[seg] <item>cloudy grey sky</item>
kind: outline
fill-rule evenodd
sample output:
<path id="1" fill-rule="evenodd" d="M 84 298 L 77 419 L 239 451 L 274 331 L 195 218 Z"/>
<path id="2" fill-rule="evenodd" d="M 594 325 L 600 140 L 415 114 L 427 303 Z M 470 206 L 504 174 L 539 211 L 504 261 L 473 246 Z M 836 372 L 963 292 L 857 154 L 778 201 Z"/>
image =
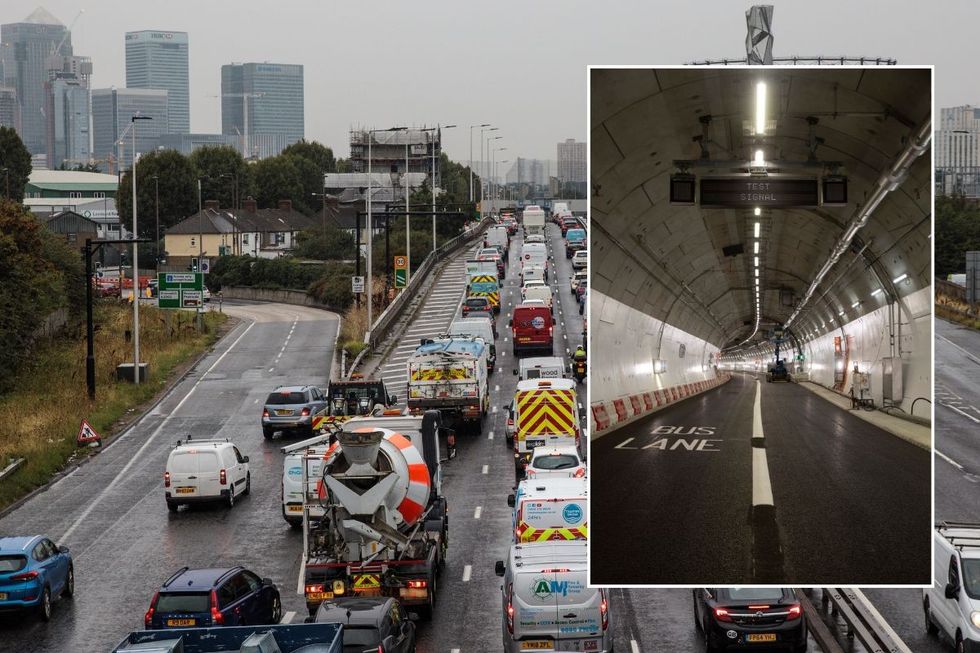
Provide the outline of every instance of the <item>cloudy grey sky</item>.
<path id="1" fill-rule="evenodd" d="M 469 124 L 489 122 L 499 126 L 507 152 L 497 156 L 555 159 L 558 140 L 586 138 L 586 64 L 680 64 L 696 59 L 744 56 L 744 12 L 752 1 L 702 0 L 691 2 L 657 2 L 650 0 L 496 0 L 492 3 L 463 0 L 371 0 L 367 2 L 324 0 L 43 0 L 43 6 L 67 25 L 82 8 L 86 10 L 73 29 L 74 52 L 94 58 L 94 87 L 125 86 L 124 31 L 146 29 L 188 31 L 190 42 L 192 132 L 220 132 L 220 89 L 220 65 L 232 62 L 265 61 L 305 65 L 306 137 L 325 142 L 343 157 L 348 153 L 347 132 L 351 125 L 386 126 L 456 123 L 462 127 L 443 133 L 449 156 L 462 162 L 469 158 Z M 774 54 L 891 56 L 906 64 L 936 64 L 937 107 L 980 102 L 980 80 L 973 70 L 980 54 L 980 41 L 974 33 L 980 21 L 980 4 L 969 0 L 825 0 L 818 2 L 774 0 Z M 17 22 L 33 11 L 39 3 L 23 0 L 4 0 L 0 5 L 0 23 Z"/>

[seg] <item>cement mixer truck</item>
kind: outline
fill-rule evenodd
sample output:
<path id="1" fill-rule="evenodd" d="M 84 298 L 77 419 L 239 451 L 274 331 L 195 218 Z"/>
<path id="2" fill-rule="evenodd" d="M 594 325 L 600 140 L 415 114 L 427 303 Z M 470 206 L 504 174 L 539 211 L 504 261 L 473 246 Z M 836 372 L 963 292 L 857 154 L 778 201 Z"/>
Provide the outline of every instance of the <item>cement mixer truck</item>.
<path id="1" fill-rule="evenodd" d="M 425 620 L 431 619 L 437 590 L 437 576 L 446 563 L 448 543 L 447 499 L 441 495 L 442 461 L 441 440 L 446 442 L 447 461 L 455 455 L 455 433 L 443 427 L 439 411 L 428 411 L 419 417 L 388 410 L 372 416 L 353 418 L 335 432 L 336 440 L 325 450 L 313 447 L 303 456 L 305 594 L 308 611 L 313 615 L 322 601 L 344 596 L 393 596 Z"/>

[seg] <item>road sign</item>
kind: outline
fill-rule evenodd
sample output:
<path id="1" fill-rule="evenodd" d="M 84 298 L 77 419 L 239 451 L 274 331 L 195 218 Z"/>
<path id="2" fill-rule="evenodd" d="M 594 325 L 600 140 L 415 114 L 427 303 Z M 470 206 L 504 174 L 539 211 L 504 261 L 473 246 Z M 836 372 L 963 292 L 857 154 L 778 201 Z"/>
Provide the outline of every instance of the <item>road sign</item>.
<path id="1" fill-rule="evenodd" d="M 203 274 L 194 272 L 183 273 L 167 272 L 159 272 L 158 277 L 158 307 L 167 309 L 190 308 L 196 308 L 202 306 L 203 294 Z"/>
<path id="2" fill-rule="evenodd" d="M 407 269 L 408 263 L 407 256 L 402 255 L 394 256 L 394 270 L 395 288 L 402 288 L 407 286 Z"/>
<path id="3" fill-rule="evenodd" d="M 201 272 L 205 274 L 209 273 L 210 269 L 210 258 L 201 258 Z"/>
<path id="4" fill-rule="evenodd" d="M 352 276 L 352 292 L 356 294 L 365 292 L 365 276 Z"/>
<path id="5" fill-rule="evenodd" d="M 704 177 L 700 179 L 700 205 L 704 208 L 747 208 L 764 207 L 777 208 L 814 207 L 819 205 L 818 179 L 814 178 L 791 178 L 772 176 L 765 177 Z"/>

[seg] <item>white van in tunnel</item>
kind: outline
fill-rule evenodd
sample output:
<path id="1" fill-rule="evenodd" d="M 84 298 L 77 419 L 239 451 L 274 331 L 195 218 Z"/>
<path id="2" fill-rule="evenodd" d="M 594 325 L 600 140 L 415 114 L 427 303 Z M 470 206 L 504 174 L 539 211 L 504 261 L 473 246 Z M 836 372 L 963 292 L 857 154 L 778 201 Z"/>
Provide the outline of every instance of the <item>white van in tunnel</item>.
<path id="1" fill-rule="evenodd" d="M 980 523 L 941 522 L 936 528 L 934 535 L 933 586 L 923 590 L 923 605 L 927 630 L 932 634 L 940 630 L 954 643 L 957 651 L 980 651 L 980 629 L 977 625 L 980 620 Z"/>
<path id="2" fill-rule="evenodd" d="M 602 588 L 588 588 L 587 581 L 586 541 L 557 541 L 511 545 L 507 561 L 496 561 L 495 574 L 504 578 L 501 587 L 503 620 L 502 629 L 503 650 L 509 653 L 518 653 L 531 650 L 558 651 L 594 651 L 598 653 L 612 652 L 613 640 L 608 598 Z"/>

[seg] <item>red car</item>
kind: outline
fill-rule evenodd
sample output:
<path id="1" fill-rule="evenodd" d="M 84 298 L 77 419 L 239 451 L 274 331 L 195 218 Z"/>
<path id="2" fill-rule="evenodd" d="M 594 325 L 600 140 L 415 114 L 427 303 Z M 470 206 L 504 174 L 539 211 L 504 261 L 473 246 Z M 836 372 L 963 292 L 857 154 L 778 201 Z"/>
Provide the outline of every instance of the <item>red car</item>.
<path id="1" fill-rule="evenodd" d="M 562 218 L 561 227 L 561 231 L 563 237 L 569 228 L 575 228 L 580 226 L 578 219 L 571 216 L 567 216 Z"/>

